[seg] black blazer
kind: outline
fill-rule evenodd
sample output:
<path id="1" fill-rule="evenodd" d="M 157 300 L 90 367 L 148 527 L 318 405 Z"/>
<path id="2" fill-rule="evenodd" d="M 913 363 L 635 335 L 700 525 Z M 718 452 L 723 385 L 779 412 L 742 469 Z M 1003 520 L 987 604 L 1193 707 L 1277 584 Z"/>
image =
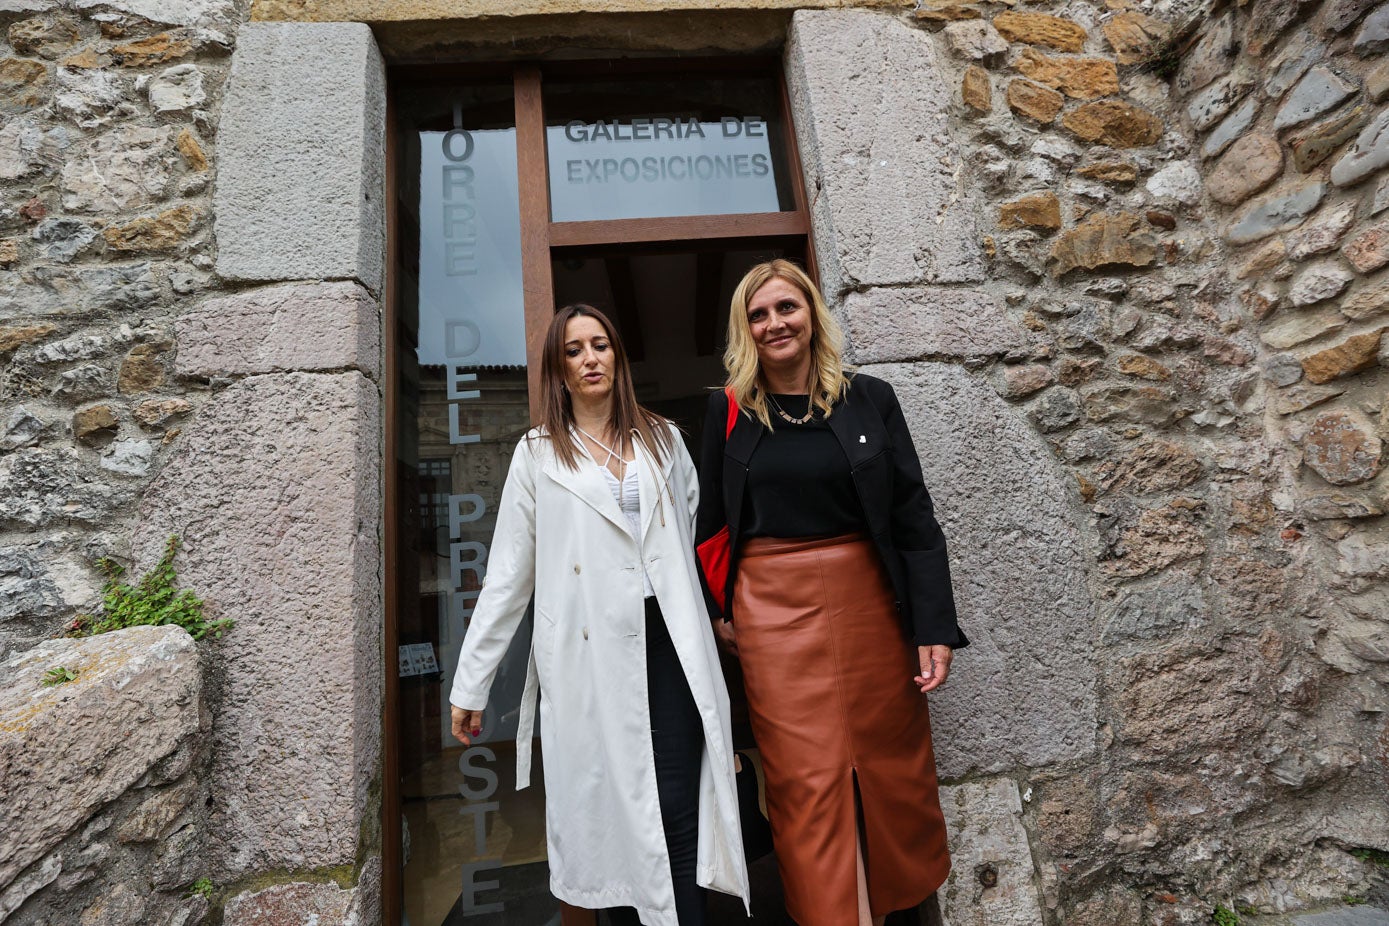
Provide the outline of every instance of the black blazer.
<path id="1" fill-rule="evenodd" d="M 896 395 L 889 383 L 865 374 L 853 374 L 846 396 L 836 403 L 828 422 L 849 460 L 868 530 L 891 579 L 901 616 L 918 645 L 944 644 L 958 649 L 969 644 L 958 624 L 943 533 L 935 518 L 918 459 Z M 764 431 L 762 424 L 744 410 L 725 442 L 728 401 L 722 389 L 710 396 L 702 442 L 699 505 L 696 524 L 696 543 L 706 540 L 727 523 L 730 529 L 731 557 L 725 600 L 731 601 L 742 539 L 739 529 L 749 462 Z M 719 616 L 719 610 L 705 589 L 711 616 Z"/>

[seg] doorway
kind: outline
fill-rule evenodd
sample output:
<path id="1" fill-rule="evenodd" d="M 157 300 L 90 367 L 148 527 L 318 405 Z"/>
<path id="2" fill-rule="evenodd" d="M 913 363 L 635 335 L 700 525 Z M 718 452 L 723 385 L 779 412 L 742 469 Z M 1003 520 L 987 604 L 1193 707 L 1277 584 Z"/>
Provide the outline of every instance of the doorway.
<path id="1" fill-rule="evenodd" d="M 759 59 L 565 62 L 458 70 L 404 69 L 391 75 L 392 269 L 387 327 L 387 648 L 396 657 L 387 678 L 383 822 L 385 922 L 421 926 L 535 926 L 592 922 L 592 916 L 562 907 L 548 892 L 543 778 L 544 730 L 534 730 L 532 787 L 515 791 L 517 738 L 526 727 L 521 698 L 530 649 L 530 615 L 523 621 L 493 685 L 482 734 L 466 750 L 449 736 L 448 692 L 456 659 L 484 578 L 495 517 L 512 450 L 533 421 L 544 332 L 556 306 L 583 301 L 604 309 L 619 327 L 630 352 L 639 401 L 680 424 L 694 453 L 709 390 L 721 384 L 724 329 L 731 292 L 749 265 L 775 256 L 809 261 L 809 221 L 778 62 Z"/>

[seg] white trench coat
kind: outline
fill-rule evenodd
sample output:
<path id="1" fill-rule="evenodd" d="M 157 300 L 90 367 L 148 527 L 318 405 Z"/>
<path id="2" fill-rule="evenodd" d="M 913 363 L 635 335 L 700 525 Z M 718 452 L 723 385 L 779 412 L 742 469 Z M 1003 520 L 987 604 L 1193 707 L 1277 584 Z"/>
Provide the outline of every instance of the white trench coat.
<path id="1" fill-rule="evenodd" d="M 544 778 L 551 891 L 561 900 L 584 908 L 635 907 L 646 926 L 678 926 L 669 861 L 658 801 L 647 694 L 643 567 L 644 563 L 704 725 L 705 751 L 701 762 L 697 878 L 700 886 L 749 899 L 737 806 L 728 697 L 696 570 L 691 531 L 699 493 L 693 463 L 672 427 L 673 455 L 659 470 L 652 456 L 638 444 L 641 540 L 636 541 L 602 474 L 585 458 L 575 471 L 560 463 L 542 431 L 533 430 L 517 445 L 504 488 L 484 584 L 462 647 L 450 699 L 453 706 L 484 710 L 495 673 L 534 593 L 536 624 L 518 737 L 518 790 L 529 784 L 531 734 L 538 683 L 545 748 Z"/>

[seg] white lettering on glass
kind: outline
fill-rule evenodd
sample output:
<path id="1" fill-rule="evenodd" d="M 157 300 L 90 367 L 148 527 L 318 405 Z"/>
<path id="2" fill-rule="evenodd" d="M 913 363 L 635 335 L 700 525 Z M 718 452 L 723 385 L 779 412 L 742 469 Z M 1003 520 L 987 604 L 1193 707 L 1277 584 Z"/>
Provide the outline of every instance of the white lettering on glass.
<path id="1" fill-rule="evenodd" d="M 465 779 L 459 790 L 461 795 L 471 803 L 464 806 L 459 813 L 473 818 L 476 855 L 486 855 L 486 813 L 500 810 L 499 803 L 486 800 L 497 791 L 498 777 L 488 766 L 475 764 L 475 758 L 490 763 L 496 762 L 495 752 L 484 746 L 472 746 L 459 759 L 459 769 Z M 503 867 L 501 857 L 482 858 L 476 861 L 464 863 L 462 873 L 462 893 L 463 913 L 464 917 L 504 911 L 504 904 L 500 902 L 479 903 L 478 895 L 484 892 L 498 890 L 501 884 L 496 880 L 479 881 L 476 876 L 482 872 L 498 871 Z M 480 781 L 479 785 L 472 785 L 473 780 Z"/>

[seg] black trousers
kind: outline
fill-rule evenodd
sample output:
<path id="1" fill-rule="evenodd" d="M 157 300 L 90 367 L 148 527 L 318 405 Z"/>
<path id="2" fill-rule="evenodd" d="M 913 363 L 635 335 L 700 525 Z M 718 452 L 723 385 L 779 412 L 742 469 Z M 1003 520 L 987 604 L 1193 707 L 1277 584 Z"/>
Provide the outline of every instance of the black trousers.
<path id="1" fill-rule="evenodd" d="M 671 866 L 677 915 L 680 926 L 706 926 L 707 892 L 696 883 L 700 767 L 704 746 L 702 724 L 682 666 L 654 596 L 646 599 L 647 681 L 659 804 Z M 638 926 L 640 920 L 633 908 L 616 908 L 608 911 L 609 922 L 616 926 Z"/>

